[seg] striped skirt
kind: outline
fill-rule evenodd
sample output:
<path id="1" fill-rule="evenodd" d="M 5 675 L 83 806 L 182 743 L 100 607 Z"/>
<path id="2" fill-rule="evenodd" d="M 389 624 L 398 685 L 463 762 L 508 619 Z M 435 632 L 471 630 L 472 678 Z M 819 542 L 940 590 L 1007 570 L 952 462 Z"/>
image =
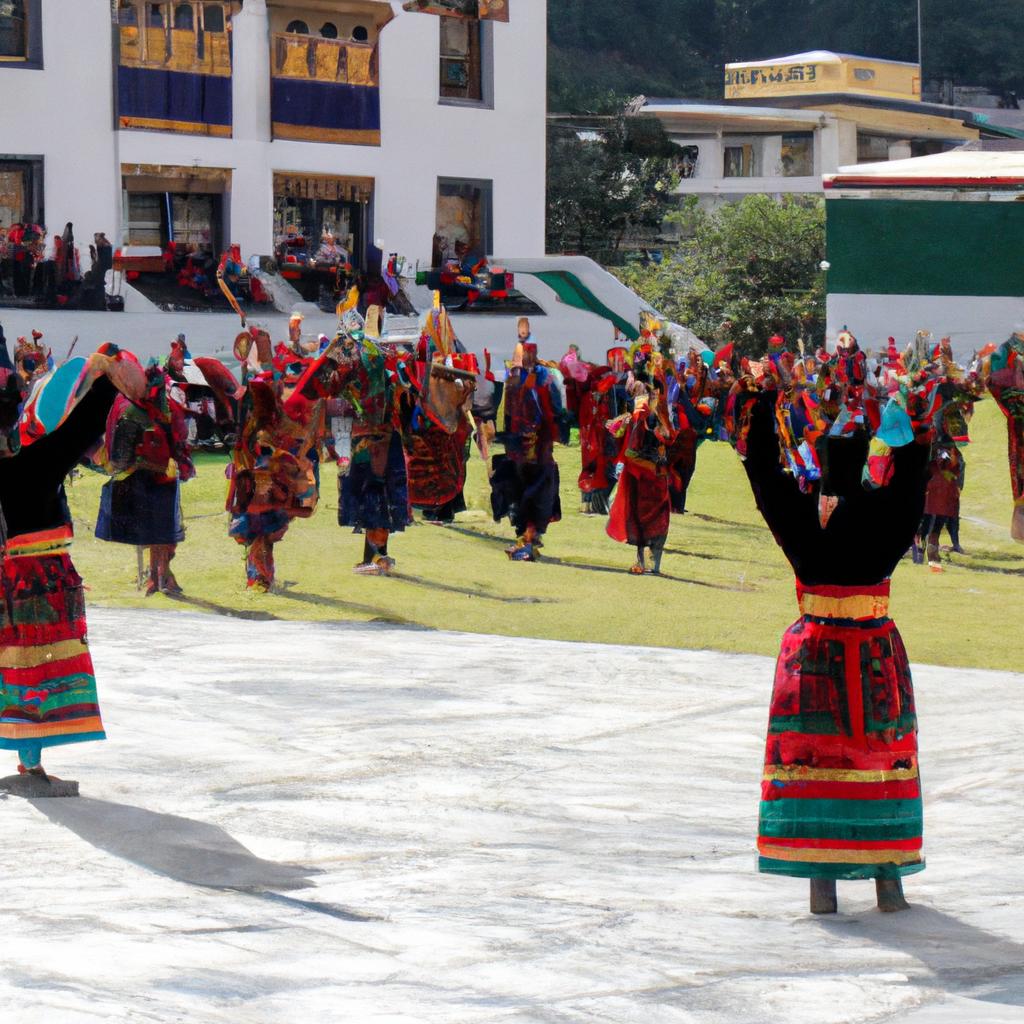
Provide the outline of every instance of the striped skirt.
<path id="1" fill-rule="evenodd" d="M 922 870 L 922 805 L 918 767 L 916 715 L 909 662 L 900 635 L 888 615 L 889 581 L 873 587 L 796 587 L 802 616 L 785 634 L 777 666 L 771 704 L 759 818 L 759 869 L 764 872 L 811 878 L 846 879 L 891 878 Z"/>
<path id="2" fill-rule="evenodd" d="M 67 552 L 73 536 L 69 527 L 19 536 L 9 540 L 0 570 L 4 598 L 0 606 L 0 749 L 22 750 L 105 738 L 99 710 L 93 667 L 86 639 L 86 624 L 82 583 Z"/>

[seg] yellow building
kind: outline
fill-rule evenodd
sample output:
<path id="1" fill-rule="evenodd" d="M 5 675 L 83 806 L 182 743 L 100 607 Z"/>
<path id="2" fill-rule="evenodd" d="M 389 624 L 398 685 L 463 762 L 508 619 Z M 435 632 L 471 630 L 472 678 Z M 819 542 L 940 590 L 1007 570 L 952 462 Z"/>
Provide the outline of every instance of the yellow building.
<path id="1" fill-rule="evenodd" d="M 823 94 L 847 94 L 892 99 L 921 100 L 921 73 L 919 64 L 862 57 L 828 51 L 813 51 L 764 61 L 730 63 L 725 66 L 725 99 L 730 100 L 763 100 L 794 96 L 819 97 Z"/>
<path id="2" fill-rule="evenodd" d="M 921 101 L 920 65 L 823 51 L 814 51 L 762 61 L 726 64 L 723 101 L 711 104 L 702 100 L 664 99 L 648 101 L 643 113 L 657 117 L 681 152 L 679 194 L 696 196 L 703 202 L 733 201 L 753 192 L 775 195 L 821 193 L 823 176 L 843 166 L 943 153 L 967 143 L 990 138 L 1020 138 L 1018 131 L 991 123 L 986 113 Z"/>

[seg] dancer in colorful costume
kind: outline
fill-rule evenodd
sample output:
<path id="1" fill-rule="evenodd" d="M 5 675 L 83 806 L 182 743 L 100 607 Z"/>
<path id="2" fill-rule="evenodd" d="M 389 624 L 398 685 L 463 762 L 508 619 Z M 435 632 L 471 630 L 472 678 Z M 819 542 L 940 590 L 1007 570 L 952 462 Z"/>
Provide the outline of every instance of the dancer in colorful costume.
<path id="1" fill-rule="evenodd" d="M 674 439 L 674 433 L 668 421 L 668 410 L 664 392 L 664 378 L 660 377 L 652 387 L 639 381 L 634 386 L 634 411 L 608 424 L 609 432 L 622 439 L 619 483 L 606 531 L 612 539 L 635 546 L 638 559 L 629 571 L 634 575 L 659 574 L 671 516 L 667 449 Z M 650 549 L 652 563 L 649 569 L 646 564 L 645 549 Z"/>
<path id="2" fill-rule="evenodd" d="M 887 613 L 891 573 L 910 546 L 922 514 L 935 408 L 932 387 L 912 391 L 909 380 L 899 400 L 887 404 L 869 456 L 868 434 L 861 426 L 846 433 L 842 420 L 849 422 L 848 392 L 839 397 L 840 416 L 830 427 L 820 419 L 813 395 L 798 409 L 799 380 L 763 363 L 764 377 L 742 376 L 730 399 L 737 443 L 758 507 L 795 572 L 801 618 L 785 633 L 775 675 L 764 769 L 758 845 L 761 871 L 811 879 L 811 912 L 836 912 L 836 879 L 875 879 L 880 910 L 903 910 L 902 875 L 922 870 L 922 809 L 917 756 L 917 722 L 909 663 L 900 635 Z"/>
<path id="3" fill-rule="evenodd" d="M 689 487 L 696 469 L 698 449 L 705 441 L 714 436 L 718 411 L 723 404 L 720 400 L 723 387 L 711 373 L 709 366 L 698 351 L 691 350 L 685 358 L 680 360 L 668 382 L 668 401 L 675 435 L 666 452 L 670 497 L 673 514 L 685 515 Z"/>
<path id="4" fill-rule="evenodd" d="M 928 469 L 928 477 L 924 513 L 914 545 L 914 561 L 919 564 L 926 559 L 932 572 L 941 572 L 943 568 L 940 552 L 940 536 L 943 529 L 955 531 L 959 516 L 960 494 L 964 484 L 965 464 L 963 456 L 955 443 L 948 439 L 940 439 L 934 446 Z"/>
<path id="5" fill-rule="evenodd" d="M 133 358 L 107 345 L 87 360 L 68 403 L 70 409 L 55 430 L 20 450 L 16 438 L 18 389 L 10 389 L 10 365 L 5 346 L 0 364 L 3 401 L 0 416 L 6 457 L 0 459 L 0 570 L 5 598 L 0 616 L 0 748 L 18 752 L 20 774 L 29 774 L 45 785 L 49 781 L 41 762 L 43 748 L 105 738 L 87 641 L 83 584 L 68 555 L 73 533 L 64 490 L 64 478 L 101 436 L 119 389 L 130 398 L 140 399 L 145 385 L 142 371 Z"/>
<path id="6" fill-rule="evenodd" d="M 403 531 L 411 521 L 405 451 L 403 440 L 409 429 L 416 393 L 412 356 L 387 351 L 378 343 L 381 308 L 369 307 L 365 332 L 361 325 L 348 328 L 348 346 L 353 358 L 354 375 L 345 384 L 345 396 L 355 411 L 350 462 L 347 473 L 339 473 L 338 525 L 362 530 L 364 537 L 363 557 L 353 570 L 360 575 L 382 576 L 391 574 L 396 564 L 388 549 L 390 534 Z M 340 382 L 335 381 L 335 390 L 340 390 Z"/>
<path id="7" fill-rule="evenodd" d="M 463 491 L 466 479 L 468 445 L 473 426 L 471 411 L 479 371 L 475 357 L 466 352 L 455 336 L 446 312 L 437 295 L 433 309 L 426 314 L 417 353 L 417 367 L 422 387 L 406 437 L 408 447 L 407 462 L 409 498 L 412 507 L 423 511 L 423 521 L 436 524 L 451 524 L 456 514 L 466 509 Z"/>
<path id="8" fill-rule="evenodd" d="M 618 417 L 626 406 L 625 388 L 619 384 L 625 376 L 614 371 L 610 364 L 598 365 L 582 361 L 574 348 L 559 363 L 565 381 L 567 413 L 575 419 L 579 429 L 581 456 L 581 471 L 578 482 L 583 515 L 607 515 L 610 510 L 611 498 L 617 479 L 617 456 L 620 445 L 607 429 L 607 424 Z"/>
<path id="9" fill-rule="evenodd" d="M 505 386 L 505 419 L 503 436 L 506 450 L 505 457 L 496 456 L 492 480 L 492 509 L 495 522 L 500 522 L 506 515 L 510 518 L 517 535 L 515 544 L 505 549 L 508 557 L 515 561 L 536 561 L 548 526 L 561 519 L 558 466 L 553 455 L 554 442 L 560 437 L 559 425 L 562 415 L 561 395 L 556 380 L 548 368 L 538 363 L 537 345 L 530 339 L 528 322 L 524 317 L 520 324 L 521 356 L 509 371 Z"/>
<path id="10" fill-rule="evenodd" d="M 187 434 L 183 396 L 160 366 L 152 365 L 146 372 L 147 392 L 136 404 L 119 396 L 108 417 L 104 443 L 94 460 L 112 478 L 103 486 L 95 536 L 101 540 L 150 548 L 150 568 L 145 590 L 146 597 L 159 592 L 175 596 L 183 593 L 169 565 L 185 535 L 179 485 L 195 476 Z"/>
<path id="11" fill-rule="evenodd" d="M 240 427 L 233 452 L 227 508 L 231 515 L 229 535 L 246 548 L 247 586 L 266 593 L 275 581 L 274 545 L 284 537 L 292 520 L 312 516 L 319 498 L 319 445 L 323 430 L 323 403 L 319 399 L 301 407 L 302 419 L 288 414 L 288 400 L 314 362 L 282 344 L 273 353 L 268 333 L 253 327 L 236 337 L 235 354 L 242 364 L 246 392 L 240 406 Z"/>
<path id="12" fill-rule="evenodd" d="M 1014 510 L 1011 525 L 1011 536 L 1015 540 L 1024 544 L 1024 334 L 1016 333 L 991 356 L 986 369 L 989 391 L 1006 417 L 1008 430 L 1008 450 Z"/>

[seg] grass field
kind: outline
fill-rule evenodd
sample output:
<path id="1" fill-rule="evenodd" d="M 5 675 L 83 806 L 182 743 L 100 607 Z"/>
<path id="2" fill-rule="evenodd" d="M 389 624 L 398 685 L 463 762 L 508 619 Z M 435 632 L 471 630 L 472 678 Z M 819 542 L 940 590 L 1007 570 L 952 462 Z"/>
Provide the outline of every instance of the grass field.
<path id="1" fill-rule="evenodd" d="M 509 563 L 501 548 L 511 540 L 511 527 L 491 521 L 485 468 L 474 452 L 465 494 L 469 508 L 450 529 L 418 524 L 394 538 L 389 550 L 398 562 L 396 578 L 366 578 L 350 572 L 362 552 L 362 538 L 336 526 L 337 490 L 333 465 L 323 472 L 321 507 L 310 520 L 295 522 L 277 550 L 278 593 L 257 596 L 245 588 L 243 549 L 226 536 L 224 457 L 200 456 L 197 477 L 182 489 L 188 536 L 173 566 L 186 598 L 144 597 L 135 589 L 136 549 L 99 542 L 92 535 L 103 477 L 87 472 L 69 490 L 77 535 L 75 561 L 90 590 L 90 603 L 107 606 L 190 608 L 257 620 L 270 618 L 377 621 L 505 635 L 775 654 L 781 633 L 796 616 L 792 573 L 756 510 L 741 465 L 727 444 L 703 445 L 685 517 L 673 517 L 662 578 L 629 576 L 633 550 L 606 537 L 603 519 L 578 515 L 579 448 L 559 449 L 564 519 L 549 530 L 542 563 Z M 969 554 L 950 556 L 941 576 L 905 560 L 895 575 L 892 611 L 915 662 L 1019 670 L 1024 663 L 1021 635 L 1024 547 L 1009 540 L 1011 506 L 1005 422 L 993 402 L 980 403 L 974 419 L 962 511 L 962 543 Z M 259 627 L 240 620 L 241 632 Z"/>

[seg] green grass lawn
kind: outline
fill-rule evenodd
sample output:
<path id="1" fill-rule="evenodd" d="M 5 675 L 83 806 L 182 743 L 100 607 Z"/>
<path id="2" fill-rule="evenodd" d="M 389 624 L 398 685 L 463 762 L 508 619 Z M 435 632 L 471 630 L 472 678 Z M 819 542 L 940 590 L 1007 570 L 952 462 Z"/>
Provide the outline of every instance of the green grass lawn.
<path id="1" fill-rule="evenodd" d="M 69 490 L 77 531 L 75 558 L 93 605 L 204 610 L 258 620 L 268 618 L 390 622 L 518 636 L 775 654 L 781 633 L 796 616 L 792 573 L 756 510 L 738 458 L 726 444 L 703 445 L 685 517 L 673 517 L 662 578 L 629 576 L 633 550 L 606 537 L 603 520 L 579 515 L 579 448 L 559 449 L 564 519 L 549 530 L 542 563 L 509 563 L 501 548 L 511 540 L 511 527 L 491 521 L 486 471 L 474 452 L 465 495 L 469 509 L 451 529 L 418 524 L 392 540 L 389 551 L 398 561 L 395 578 L 366 578 L 350 571 L 362 553 L 362 538 L 336 526 L 337 492 L 333 465 L 324 470 L 321 504 L 314 518 L 295 522 L 277 550 L 278 593 L 254 595 L 245 588 L 243 548 L 226 536 L 224 457 L 200 456 L 197 477 L 182 489 L 188 536 L 173 564 L 186 599 L 144 598 L 135 587 L 136 549 L 97 541 L 92 535 L 103 477 L 87 472 Z M 896 573 L 892 610 L 915 662 L 1019 670 L 1024 666 L 1020 636 L 1021 596 L 1024 591 L 1024 547 L 1009 540 L 1011 505 L 1005 422 L 993 402 L 980 403 L 974 419 L 962 511 L 962 543 L 969 554 L 949 557 L 941 576 L 905 560 Z"/>

